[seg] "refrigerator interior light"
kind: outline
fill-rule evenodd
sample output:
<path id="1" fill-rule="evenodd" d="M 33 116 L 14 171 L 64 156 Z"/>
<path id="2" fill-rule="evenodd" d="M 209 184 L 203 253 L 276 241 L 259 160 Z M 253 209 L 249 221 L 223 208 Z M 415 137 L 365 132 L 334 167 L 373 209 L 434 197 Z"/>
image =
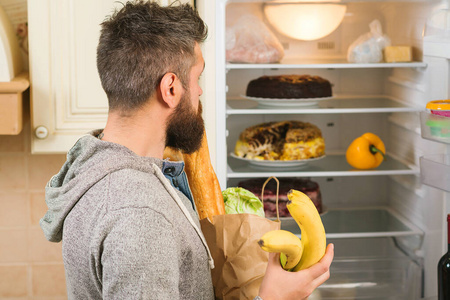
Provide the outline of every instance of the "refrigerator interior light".
<path id="1" fill-rule="evenodd" d="M 264 6 L 264 12 L 270 24 L 279 32 L 291 38 L 302 40 L 316 40 L 326 36 L 333 32 L 341 24 L 346 12 L 346 5 L 342 4 L 328 3 L 278 3 L 266 3 Z"/>

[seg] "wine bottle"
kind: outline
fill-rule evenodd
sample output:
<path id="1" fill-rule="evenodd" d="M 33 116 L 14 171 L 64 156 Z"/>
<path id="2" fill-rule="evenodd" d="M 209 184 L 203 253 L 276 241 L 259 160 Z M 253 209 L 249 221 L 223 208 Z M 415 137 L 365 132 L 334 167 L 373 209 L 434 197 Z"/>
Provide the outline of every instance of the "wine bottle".
<path id="1" fill-rule="evenodd" d="M 450 213 L 447 217 L 447 234 L 448 248 L 447 252 L 443 255 L 439 261 L 438 266 L 438 300 L 450 300 Z"/>

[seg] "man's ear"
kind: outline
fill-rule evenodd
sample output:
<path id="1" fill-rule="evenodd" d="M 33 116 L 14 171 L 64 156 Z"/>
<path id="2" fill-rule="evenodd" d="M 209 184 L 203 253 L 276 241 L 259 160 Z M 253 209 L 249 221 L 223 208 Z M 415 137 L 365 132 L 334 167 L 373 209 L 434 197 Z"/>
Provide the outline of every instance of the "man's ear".
<path id="1" fill-rule="evenodd" d="M 160 85 L 160 89 L 162 98 L 165 103 L 171 108 L 173 108 L 177 106 L 181 98 L 183 92 L 183 88 L 181 83 L 179 79 L 176 74 L 172 73 L 166 73 L 161 80 Z"/>

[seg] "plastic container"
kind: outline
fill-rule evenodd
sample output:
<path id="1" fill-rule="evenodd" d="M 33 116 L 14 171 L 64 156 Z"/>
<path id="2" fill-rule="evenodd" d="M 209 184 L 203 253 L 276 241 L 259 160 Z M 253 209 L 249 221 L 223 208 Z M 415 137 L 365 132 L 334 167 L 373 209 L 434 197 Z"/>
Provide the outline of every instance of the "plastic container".
<path id="1" fill-rule="evenodd" d="M 420 287 L 420 267 L 407 258 L 375 258 L 335 259 L 332 264 L 330 272 L 333 276 L 318 288 L 319 299 L 326 300 L 336 299 L 343 300 L 382 300 L 404 300 L 419 299 Z"/>
<path id="2" fill-rule="evenodd" d="M 320 286 L 309 300 L 407 300 L 420 299 L 422 284 L 422 267 L 416 263 L 397 248 L 391 239 L 383 238 L 368 238 L 364 239 L 327 239 L 327 242 L 333 242 L 335 245 L 335 257 L 331 266 L 330 272 L 331 276 L 325 283 Z"/>
<path id="3" fill-rule="evenodd" d="M 428 110 L 420 113 L 421 123 L 421 134 L 423 138 L 441 142 L 446 143 L 450 143 L 450 117 L 444 116 L 442 114 L 448 114 L 448 112 L 444 110 L 426 109 Z M 441 113 L 436 115 L 436 112 Z"/>
<path id="4" fill-rule="evenodd" d="M 446 117 L 450 117 L 450 100 L 448 99 L 446 100 L 437 100 L 428 102 L 426 106 L 426 109 L 430 111 L 431 114 L 438 115 Z"/>

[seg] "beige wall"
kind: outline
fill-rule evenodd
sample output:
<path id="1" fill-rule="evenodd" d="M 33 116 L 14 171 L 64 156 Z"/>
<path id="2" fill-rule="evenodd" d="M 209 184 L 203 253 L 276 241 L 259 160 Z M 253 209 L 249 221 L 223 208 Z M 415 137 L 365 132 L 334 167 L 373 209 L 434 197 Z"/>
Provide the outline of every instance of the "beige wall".
<path id="1" fill-rule="evenodd" d="M 61 243 L 51 243 L 46 240 L 39 226 L 39 220 L 45 213 L 47 208 L 45 203 L 44 192 L 45 185 L 52 175 L 58 172 L 65 160 L 65 155 L 30 155 L 30 146 L 29 96 L 25 95 L 24 103 L 25 113 L 24 128 L 21 134 L 14 136 L 0 135 L 0 300 L 23 299 L 55 300 L 66 299 L 66 292 L 61 250 Z"/>
<path id="2" fill-rule="evenodd" d="M 44 188 L 47 181 L 59 170 L 65 159 L 65 155 L 30 155 L 30 130 L 29 97 L 27 93 L 24 97 L 24 118 L 23 131 L 17 136 L 0 135 L 0 300 L 25 299 L 53 300 L 66 299 L 66 293 L 64 273 L 61 251 L 61 244 L 47 242 L 38 224 L 41 217 L 45 214 L 46 208 L 44 196 Z M 0 4 L 4 8 L 14 27 L 27 21 L 26 0 L 0 0 Z M 26 39 L 22 45 L 27 49 Z M 25 54 L 24 59 L 28 59 Z"/>

